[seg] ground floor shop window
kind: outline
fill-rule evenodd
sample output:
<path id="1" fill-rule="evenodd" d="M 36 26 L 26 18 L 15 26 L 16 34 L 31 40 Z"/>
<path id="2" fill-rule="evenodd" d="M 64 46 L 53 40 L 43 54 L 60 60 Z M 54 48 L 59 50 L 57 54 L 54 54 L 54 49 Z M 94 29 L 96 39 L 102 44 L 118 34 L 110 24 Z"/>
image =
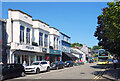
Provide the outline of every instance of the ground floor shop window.
<path id="1" fill-rule="evenodd" d="M 15 53 L 14 58 L 14 63 L 20 63 L 20 55 L 16 55 Z"/>
<path id="2" fill-rule="evenodd" d="M 23 64 L 25 63 L 26 66 L 29 66 L 32 62 L 37 61 L 42 61 L 42 57 L 44 56 L 40 56 L 30 55 L 21 55 L 15 54 L 14 57 L 14 63 L 18 63 Z"/>
<path id="3" fill-rule="evenodd" d="M 25 62 L 28 67 L 29 64 L 29 56 L 27 55 L 22 55 L 22 64 Z"/>
<path id="4" fill-rule="evenodd" d="M 35 60 L 35 56 L 30 56 L 30 63 L 33 63 Z"/>
<path id="5" fill-rule="evenodd" d="M 45 60 L 50 62 L 51 63 L 55 61 L 60 61 L 60 56 L 50 55 L 46 56 L 45 55 Z"/>
<path id="6" fill-rule="evenodd" d="M 37 56 L 37 61 L 42 61 L 42 56 Z"/>

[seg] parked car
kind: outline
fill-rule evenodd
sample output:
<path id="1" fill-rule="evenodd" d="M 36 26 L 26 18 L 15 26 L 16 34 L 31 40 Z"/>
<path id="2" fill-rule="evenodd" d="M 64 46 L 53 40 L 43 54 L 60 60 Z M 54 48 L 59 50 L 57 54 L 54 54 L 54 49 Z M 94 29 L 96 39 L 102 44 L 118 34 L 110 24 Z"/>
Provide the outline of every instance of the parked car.
<path id="1" fill-rule="evenodd" d="M 65 67 L 72 67 L 73 65 L 73 61 L 65 61 Z"/>
<path id="2" fill-rule="evenodd" d="M 95 61 L 91 60 L 90 59 L 89 63 L 93 63 Z"/>
<path id="3" fill-rule="evenodd" d="M 37 73 L 37 74 L 41 72 L 41 71 L 45 71 L 49 72 L 50 70 L 50 64 L 46 61 L 37 61 L 33 62 L 30 66 L 26 66 L 25 68 L 25 72 L 28 73 Z"/>
<path id="4" fill-rule="evenodd" d="M 57 70 L 61 68 L 65 68 L 64 67 L 65 64 L 61 61 L 54 61 L 56 62 L 52 62 L 50 66 L 51 69 L 56 69 Z"/>
<path id="5" fill-rule="evenodd" d="M 110 57 L 109 62 L 113 62 L 113 59 L 111 58 Z"/>
<path id="6" fill-rule="evenodd" d="M 21 65 L 23 64 L 9 64 L 3 65 L 2 63 L 1 67 L 2 65 L 2 74 L 0 78 L 2 80 L 7 79 L 5 78 L 10 78 L 19 76 L 23 76 L 21 77 L 25 76 L 25 70 L 23 66 Z"/>

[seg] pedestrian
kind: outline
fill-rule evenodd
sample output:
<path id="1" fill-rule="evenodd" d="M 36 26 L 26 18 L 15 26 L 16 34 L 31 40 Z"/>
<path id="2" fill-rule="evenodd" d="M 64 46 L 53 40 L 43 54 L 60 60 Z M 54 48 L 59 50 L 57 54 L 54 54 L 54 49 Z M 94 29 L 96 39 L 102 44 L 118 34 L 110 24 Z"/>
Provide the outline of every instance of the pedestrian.
<path id="1" fill-rule="evenodd" d="M 114 69 L 118 68 L 117 67 L 117 65 L 118 61 L 117 58 L 113 58 Z"/>
<path id="2" fill-rule="evenodd" d="M 23 64 L 24 67 L 26 67 L 26 61 L 24 61 Z"/>

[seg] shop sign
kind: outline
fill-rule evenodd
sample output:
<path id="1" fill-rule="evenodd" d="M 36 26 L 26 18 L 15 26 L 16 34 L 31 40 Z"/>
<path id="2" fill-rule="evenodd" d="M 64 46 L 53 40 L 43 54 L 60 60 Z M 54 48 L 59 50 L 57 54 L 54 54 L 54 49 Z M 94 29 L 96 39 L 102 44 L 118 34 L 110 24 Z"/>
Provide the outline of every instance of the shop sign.
<path id="1" fill-rule="evenodd" d="M 47 53 L 47 49 L 46 48 L 42 48 L 42 52 Z"/>
<path id="2" fill-rule="evenodd" d="M 26 46 L 27 49 L 33 50 L 34 48 L 35 47 Z"/>

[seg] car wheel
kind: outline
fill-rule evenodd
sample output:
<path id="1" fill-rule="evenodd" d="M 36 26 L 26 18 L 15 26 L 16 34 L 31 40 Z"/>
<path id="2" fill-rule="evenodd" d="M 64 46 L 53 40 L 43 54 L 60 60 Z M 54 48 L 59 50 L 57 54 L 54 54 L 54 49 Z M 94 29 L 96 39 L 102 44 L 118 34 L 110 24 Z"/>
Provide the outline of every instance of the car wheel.
<path id="1" fill-rule="evenodd" d="M 58 67 L 56 67 L 56 70 L 58 70 Z"/>
<path id="2" fill-rule="evenodd" d="M 25 72 L 22 72 L 21 75 L 23 77 L 26 75 Z"/>
<path id="3" fill-rule="evenodd" d="M 39 74 L 40 73 L 40 69 L 36 69 L 36 74 Z"/>
<path id="4" fill-rule="evenodd" d="M 50 70 L 49 66 L 47 69 L 47 72 L 51 71 Z"/>

